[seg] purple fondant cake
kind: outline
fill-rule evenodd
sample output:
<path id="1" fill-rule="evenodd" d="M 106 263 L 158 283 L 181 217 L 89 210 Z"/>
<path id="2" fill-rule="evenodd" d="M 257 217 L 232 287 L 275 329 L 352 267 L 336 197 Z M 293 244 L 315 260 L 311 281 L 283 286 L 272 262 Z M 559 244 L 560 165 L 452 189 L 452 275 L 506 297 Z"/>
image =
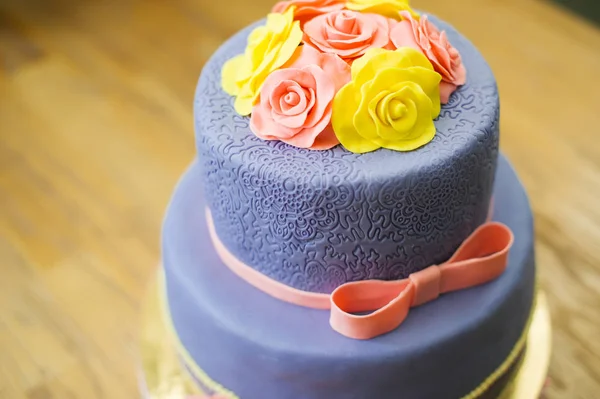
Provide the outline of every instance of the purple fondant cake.
<path id="1" fill-rule="evenodd" d="M 180 181 L 168 210 L 163 229 L 163 260 L 165 279 L 165 308 L 183 364 L 207 394 L 242 399 L 492 398 L 499 396 L 517 369 L 533 304 L 535 271 L 531 211 L 524 191 L 507 161 L 498 154 L 499 101 L 494 75 L 475 47 L 447 23 L 412 11 L 403 0 L 376 1 L 298 0 L 278 3 L 268 18 L 239 32 L 224 44 L 207 63 L 199 80 L 194 107 L 198 158 Z"/>
<path id="2" fill-rule="evenodd" d="M 198 86 L 195 105 L 197 146 L 200 161 L 205 172 L 203 183 L 219 236 L 234 254 L 253 268 L 285 284 L 309 291 L 330 292 L 341 283 L 371 278 L 400 279 L 429 265 L 446 260 L 464 239 L 485 220 L 488 211 L 498 152 L 498 131 L 499 103 L 495 79 L 485 60 L 467 40 L 447 25 L 440 23 L 460 51 L 469 74 L 469 81 L 453 94 L 436 121 L 436 135 L 430 143 L 414 151 L 400 152 L 384 149 L 362 154 L 354 154 L 339 146 L 323 151 L 297 148 L 279 141 L 263 141 L 251 133 L 248 121 L 234 111 L 232 97 L 221 90 L 220 74 L 224 61 L 245 50 L 246 38 L 252 27 L 239 33 L 221 47 L 205 67 Z"/>

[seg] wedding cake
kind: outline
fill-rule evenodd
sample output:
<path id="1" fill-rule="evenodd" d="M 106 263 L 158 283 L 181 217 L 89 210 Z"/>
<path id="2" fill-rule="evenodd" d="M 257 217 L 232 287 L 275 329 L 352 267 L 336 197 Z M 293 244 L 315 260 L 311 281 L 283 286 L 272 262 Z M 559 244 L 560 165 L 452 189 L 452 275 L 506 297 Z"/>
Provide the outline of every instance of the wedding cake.
<path id="1" fill-rule="evenodd" d="M 499 152 L 499 100 L 495 77 L 478 50 L 448 23 L 412 9 L 405 0 L 290 0 L 277 3 L 267 17 L 236 34 L 220 47 L 204 67 L 197 88 L 194 106 L 197 157 L 176 187 L 163 227 L 164 310 L 176 337 L 179 359 L 205 394 L 230 399 L 346 399 L 497 398 L 519 366 L 534 301 L 535 270 L 532 217 L 526 194 L 509 163 Z"/>

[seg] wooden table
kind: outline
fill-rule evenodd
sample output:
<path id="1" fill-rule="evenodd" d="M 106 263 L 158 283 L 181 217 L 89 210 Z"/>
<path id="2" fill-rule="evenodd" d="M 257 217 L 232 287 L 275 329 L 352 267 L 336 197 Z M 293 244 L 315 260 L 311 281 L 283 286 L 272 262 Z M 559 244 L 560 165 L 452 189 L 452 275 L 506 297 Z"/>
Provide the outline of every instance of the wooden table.
<path id="1" fill-rule="evenodd" d="M 162 215 L 175 183 L 194 155 L 192 100 L 197 77 L 204 62 L 226 37 L 269 11 L 271 1 L 145 0 L 2 0 L 0 8 L 0 398 L 136 398 L 135 366 L 139 302 L 159 259 L 159 235 Z M 536 218 L 536 250 L 541 284 L 548 294 L 554 325 L 554 352 L 548 398 L 598 398 L 600 394 L 600 99 L 600 30 L 554 6 L 535 0 L 414 0 L 415 7 L 432 11 L 455 25 L 478 46 L 496 72 L 502 98 L 502 149 L 512 160 L 530 194 Z"/>

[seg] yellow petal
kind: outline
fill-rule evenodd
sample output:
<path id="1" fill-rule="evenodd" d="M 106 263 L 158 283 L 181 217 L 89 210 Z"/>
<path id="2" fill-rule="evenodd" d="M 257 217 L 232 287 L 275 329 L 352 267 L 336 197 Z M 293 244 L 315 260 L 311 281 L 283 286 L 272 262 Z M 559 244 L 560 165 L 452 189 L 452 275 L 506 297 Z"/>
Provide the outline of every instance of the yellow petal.
<path id="1" fill-rule="evenodd" d="M 287 39 L 283 43 L 280 49 L 277 54 L 277 57 L 273 65 L 274 68 L 278 68 L 286 63 L 292 56 L 297 49 L 302 40 L 303 34 L 302 30 L 301 30 L 299 21 L 294 21 L 293 23 Z"/>
<path id="2" fill-rule="evenodd" d="M 353 84 L 349 83 L 340 89 L 334 98 L 333 103 L 332 120 L 332 126 L 337 137 L 341 144 L 349 151 L 355 153 L 363 153 L 373 151 L 380 147 L 371 141 L 364 138 L 360 135 L 354 126 L 351 115 L 358 109 L 359 94 Z"/>
<path id="3" fill-rule="evenodd" d="M 258 45 L 263 42 L 265 37 L 269 32 L 265 26 L 259 26 L 252 30 L 252 31 L 248 37 L 247 42 L 247 46 L 245 50 L 245 54 L 249 57 L 251 57 L 255 50 Z"/>
<path id="4" fill-rule="evenodd" d="M 371 141 L 378 138 L 377 116 L 372 114 L 369 109 L 369 105 L 377 95 L 381 95 L 381 92 L 373 93 L 370 89 L 370 84 L 366 84 L 360 87 L 359 93 L 360 93 L 358 102 L 356 108 L 353 109 L 354 114 L 352 118 L 352 122 L 358 134 L 367 140 Z"/>
<path id="5" fill-rule="evenodd" d="M 431 118 L 438 117 L 440 110 L 439 82 L 441 81 L 441 75 L 434 71 L 421 67 L 395 68 L 380 68 L 376 73 L 375 77 L 371 82 L 367 96 L 373 97 L 378 93 L 385 90 L 395 91 L 399 89 L 402 82 L 413 82 L 419 85 L 431 100 L 433 105 Z M 357 82 L 360 80 L 357 78 Z"/>
<path id="6" fill-rule="evenodd" d="M 408 47 L 403 47 L 394 51 L 382 49 L 372 49 L 366 52 L 363 58 L 367 58 L 363 61 L 361 57 L 353 63 L 353 78 L 357 84 L 361 86 L 371 79 L 382 70 L 388 68 L 400 68 L 421 67 L 433 72 L 433 67 L 429 60 L 419 51 Z M 359 62 L 358 66 L 354 67 L 355 62 Z M 391 80 L 387 83 L 395 81 Z"/>
<path id="7" fill-rule="evenodd" d="M 235 57 L 224 64 L 222 72 L 222 87 L 229 95 L 236 95 L 235 108 L 240 115 L 249 115 L 254 104 L 258 101 L 261 87 L 269 74 L 286 63 L 292 56 L 301 42 L 303 34 L 298 22 L 293 19 L 295 7 L 291 7 L 284 13 L 273 13 L 268 15 L 266 25 L 255 28 L 250 34 L 247 41 L 247 46 L 243 55 Z"/>
<path id="8" fill-rule="evenodd" d="M 335 97 L 332 121 L 335 133 L 342 145 L 350 151 L 362 153 L 382 147 L 400 151 L 408 151 L 416 149 L 432 140 L 435 135 L 435 127 L 433 120 L 440 112 L 439 84 L 441 78 L 427 58 L 420 52 L 411 48 L 402 48 L 395 51 L 380 49 L 369 50 L 365 55 L 354 62 L 352 66 L 352 82 L 345 86 Z"/>
<path id="9" fill-rule="evenodd" d="M 244 55 L 239 55 L 225 62 L 222 68 L 222 77 L 221 81 L 223 89 L 227 94 L 235 96 L 239 93 L 240 88 L 238 85 L 238 74 L 241 69 L 244 62 Z"/>
<path id="10" fill-rule="evenodd" d="M 402 90 L 397 93 L 404 98 L 405 103 L 410 103 L 415 106 L 411 111 L 411 127 L 407 132 L 408 134 L 403 135 L 395 140 L 389 140 L 381 139 L 375 141 L 382 147 L 398 151 L 410 151 L 418 148 L 428 143 L 434 138 L 436 131 L 435 126 L 431 117 L 431 109 L 433 105 L 430 98 L 427 95 L 418 85 L 413 82 L 406 82 L 406 86 Z"/>
<path id="11" fill-rule="evenodd" d="M 351 75 L 352 79 L 355 79 L 361 69 L 365 68 L 364 67 L 370 59 L 377 55 L 378 55 L 391 51 L 380 48 L 371 48 L 366 51 L 364 55 L 353 62 L 351 66 Z"/>
<path id="12" fill-rule="evenodd" d="M 428 120 L 423 120 L 424 124 L 419 126 L 420 135 L 414 139 L 410 140 L 396 141 L 390 141 L 386 143 L 381 147 L 397 151 L 411 151 L 423 146 L 430 142 L 435 136 L 436 130 L 433 120 L 427 119 Z"/>
<path id="13" fill-rule="evenodd" d="M 411 82 L 405 82 L 405 86 L 400 90 L 387 96 L 384 100 L 383 105 L 386 118 L 389 125 L 389 129 L 384 130 L 378 135 L 385 140 L 404 140 L 410 136 L 418 117 L 418 111 L 415 102 L 407 92 L 411 90 Z M 390 110 L 396 104 L 401 107 L 403 111 L 401 115 L 392 115 Z"/>
<path id="14" fill-rule="evenodd" d="M 394 94 L 387 91 L 382 91 L 369 101 L 367 106 L 369 115 L 373 121 L 374 126 L 373 131 L 375 134 L 375 140 L 378 137 L 394 139 L 398 134 L 388 122 L 388 109 L 386 109 L 386 98 Z M 355 126 L 356 124 L 356 118 L 355 120 Z"/>
<path id="15" fill-rule="evenodd" d="M 408 0 L 351 0 L 346 3 L 346 8 L 352 10 L 359 11 L 365 13 L 374 13 L 401 20 L 400 11 L 409 11 L 414 17 L 418 17 L 418 15 L 410 6 Z"/>
<path id="16" fill-rule="evenodd" d="M 413 99 L 404 97 L 402 93 L 399 93 L 402 103 L 406 108 L 405 115 L 400 118 L 396 119 L 390 118 L 390 123 L 394 131 L 398 132 L 398 135 L 404 139 L 408 137 L 414 128 L 418 118 L 418 114 L 417 105 Z M 389 137 L 381 136 L 385 139 L 389 139 Z M 406 88 L 402 89 L 405 90 Z"/>
<path id="17" fill-rule="evenodd" d="M 409 68 L 412 74 L 411 80 L 419 85 L 431 100 L 433 105 L 431 112 L 432 112 L 431 116 L 434 120 L 438 116 L 441 110 L 440 93 L 440 89 L 441 75 L 437 72 L 420 67 Z"/>
<path id="18" fill-rule="evenodd" d="M 402 96 L 405 102 L 410 102 L 414 107 L 411 111 L 413 118 L 411 121 L 411 126 L 406 135 L 401 139 L 408 141 L 418 139 L 423 133 L 425 124 L 427 124 L 432 121 L 431 112 L 432 103 L 430 99 L 420 86 L 413 82 L 405 82 L 405 87 L 397 93 Z"/>
<path id="19" fill-rule="evenodd" d="M 234 107 L 237 113 L 242 116 L 246 116 L 250 114 L 252 110 L 254 102 L 254 96 L 239 95 L 235 100 Z"/>
<path id="20" fill-rule="evenodd" d="M 272 32 L 269 31 L 264 34 L 260 41 L 255 43 L 252 48 L 248 47 L 246 51 L 246 57 L 250 62 L 251 70 L 257 69 L 260 65 L 264 65 L 270 63 L 269 57 L 274 57 L 274 55 L 270 48 L 272 45 L 273 40 L 272 36 Z"/>
<path id="21" fill-rule="evenodd" d="M 393 51 L 401 56 L 399 67 L 404 67 L 419 66 L 428 69 L 433 70 L 433 67 L 431 63 L 425 55 L 419 51 L 413 48 L 409 47 L 401 47 Z"/>
<path id="22" fill-rule="evenodd" d="M 269 13 L 267 16 L 266 28 L 270 31 L 275 32 L 273 33 L 278 33 L 284 30 L 286 26 L 286 16 L 287 12 L 283 14 L 279 13 Z"/>

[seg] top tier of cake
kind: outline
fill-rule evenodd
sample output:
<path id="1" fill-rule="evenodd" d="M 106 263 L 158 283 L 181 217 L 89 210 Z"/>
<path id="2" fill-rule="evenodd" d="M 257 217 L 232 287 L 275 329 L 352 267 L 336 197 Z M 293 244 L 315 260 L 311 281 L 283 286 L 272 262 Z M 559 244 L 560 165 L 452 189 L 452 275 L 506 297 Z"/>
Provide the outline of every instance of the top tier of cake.
<path id="1" fill-rule="evenodd" d="M 428 266 L 445 261 L 459 245 L 487 216 L 498 154 L 498 130 L 499 104 L 495 79 L 486 62 L 473 45 L 448 24 L 432 17 L 434 24 L 447 32 L 450 42 L 459 50 L 468 75 L 467 83 L 454 92 L 435 121 L 436 135 L 430 143 L 414 151 L 400 152 L 382 149 L 362 154 L 351 153 L 341 146 L 322 151 L 296 148 L 278 141 L 262 141 L 249 130 L 249 118 L 238 115 L 233 108 L 234 99 L 221 89 L 221 69 L 225 61 L 244 51 L 247 37 L 254 25 L 241 31 L 223 45 L 205 66 L 197 89 L 195 101 L 195 119 L 197 150 L 204 177 L 204 191 L 219 238 L 234 256 L 251 267 L 284 284 L 307 291 L 330 292 L 342 283 L 367 279 L 399 279 Z"/>

